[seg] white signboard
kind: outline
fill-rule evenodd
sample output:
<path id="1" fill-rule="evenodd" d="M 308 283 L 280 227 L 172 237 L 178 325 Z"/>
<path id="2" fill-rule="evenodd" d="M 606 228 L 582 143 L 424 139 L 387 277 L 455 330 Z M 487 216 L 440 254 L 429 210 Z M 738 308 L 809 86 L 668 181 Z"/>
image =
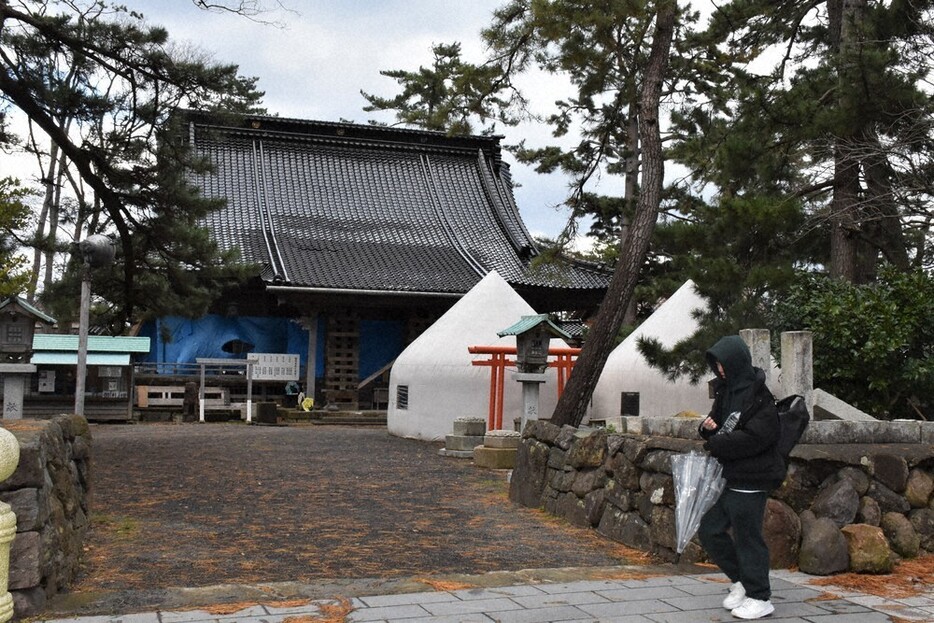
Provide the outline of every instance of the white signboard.
<path id="1" fill-rule="evenodd" d="M 38 391 L 41 393 L 53 393 L 55 390 L 55 376 L 56 374 L 54 370 L 40 370 L 38 374 Z"/>
<path id="2" fill-rule="evenodd" d="M 252 368 L 252 379 L 260 381 L 297 381 L 299 377 L 299 354 L 249 353 L 246 358 L 255 362 Z"/>

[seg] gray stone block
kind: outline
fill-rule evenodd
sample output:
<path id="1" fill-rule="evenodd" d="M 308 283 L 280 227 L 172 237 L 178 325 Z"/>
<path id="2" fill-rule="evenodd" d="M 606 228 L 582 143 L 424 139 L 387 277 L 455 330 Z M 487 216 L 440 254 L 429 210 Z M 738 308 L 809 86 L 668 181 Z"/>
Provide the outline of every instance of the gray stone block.
<path id="1" fill-rule="evenodd" d="M 39 532 L 32 531 L 17 534 L 12 543 L 10 553 L 9 589 L 28 589 L 39 585 L 41 580 L 40 565 L 41 554 L 40 549 L 40 537 Z"/>
<path id="2" fill-rule="evenodd" d="M 920 443 L 930 446 L 934 446 L 934 422 L 920 422 L 920 429 L 921 439 Z"/>
<path id="3" fill-rule="evenodd" d="M 852 421 L 833 420 L 829 421 L 812 421 L 802 437 L 801 444 L 850 444 L 869 443 L 873 444 L 884 443 L 918 443 L 921 438 L 920 422 L 908 421 L 891 422 L 883 421 Z"/>
<path id="4" fill-rule="evenodd" d="M 477 446 L 483 444 L 484 438 L 483 436 L 449 435 L 446 435 L 445 440 L 445 447 L 447 450 L 466 451 L 472 451 Z"/>
<path id="5" fill-rule="evenodd" d="M 490 431 L 483 437 L 483 446 L 491 448 L 508 448 L 513 449 L 518 448 L 521 438 L 521 434 L 514 431 Z"/>
<path id="6" fill-rule="evenodd" d="M 646 435 L 672 437 L 672 425 L 671 418 L 661 417 L 644 417 L 642 423 L 642 434 Z"/>
<path id="7" fill-rule="evenodd" d="M 482 418 L 456 418 L 453 423 L 453 434 L 460 436 L 478 436 L 482 437 L 486 431 L 486 421 Z"/>
<path id="8" fill-rule="evenodd" d="M 473 450 L 449 450 L 445 448 L 441 448 L 437 453 L 441 456 L 457 458 L 473 458 Z"/>
<path id="9" fill-rule="evenodd" d="M 14 613 L 17 618 L 24 618 L 38 613 L 45 607 L 47 600 L 46 592 L 41 586 L 28 589 L 11 591 L 14 607 Z"/>
<path id="10" fill-rule="evenodd" d="M 516 465 L 517 450 L 505 448 L 488 448 L 483 446 L 474 447 L 474 463 L 479 467 L 494 469 L 513 469 Z"/>
<path id="11" fill-rule="evenodd" d="M 17 532 L 26 532 L 40 529 L 41 525 L 48 518 L 47 503 L 45 513 L 40 503 L 39 489 L 33 488 L 28 488 L 0 493 L 0 501 L 8 503 L 16 516 L 17 524 Z"/>

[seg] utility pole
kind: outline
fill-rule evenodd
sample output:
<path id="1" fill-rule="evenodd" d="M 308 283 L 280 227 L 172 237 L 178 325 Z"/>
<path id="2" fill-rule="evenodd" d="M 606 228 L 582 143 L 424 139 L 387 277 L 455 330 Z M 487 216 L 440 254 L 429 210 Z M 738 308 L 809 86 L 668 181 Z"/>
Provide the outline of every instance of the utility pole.
<path id="1" fill-rule="evenodd" d="M 74 413 L 83 417 L 84 413 L 85 390 L 87 373 L 87 357 L 88 343 L 91 269 L 107 266 L 112 263 L 115 253 L 114 244 L 111 239 L 103 235 L 95 234 L 78 243 L 78 250 L 82 258 L 82 268 L 81 293 L 79 315 L 79 334 L 76 373 L 75 404 Z"/>

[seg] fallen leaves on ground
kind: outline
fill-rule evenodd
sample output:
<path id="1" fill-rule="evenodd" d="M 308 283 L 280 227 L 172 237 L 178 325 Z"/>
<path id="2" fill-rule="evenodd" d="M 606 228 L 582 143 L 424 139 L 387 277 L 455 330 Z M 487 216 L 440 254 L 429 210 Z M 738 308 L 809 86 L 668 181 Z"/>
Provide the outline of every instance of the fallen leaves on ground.
<path id="1" fill-rule="evenodd" d="M 128 427 L 93 425 L 92 518 L 82 570 L 71 591 L 152 589 L 291 581 L 305 583 L 336 579 L 423 577 L 565 567 L 611 567 L 648 562 L 651 558 L 595 533 L 509 501 L 505 472 L 480 471 L 467 461 L 438 456 L 435 445 L 394 437 L 379 429 L 253 427 L 219 424 L 191 425 L 139 425 Z"/>
<path id="2" fill-rule="evenodd" d="M 477 585 L 463 582 L 438 580 L 423 577 L 419 578 L 415 578 L 413 581 L 427 585 L 436 591 L 452 591 L 472 589 L 477 587 Z"/>
<path id="3" fill-rule="evenodd" d="M 817 579 L 810 580 L 809 584 L 819 586 L 835 586 L 887 598 L 904 598 L 918 595 L 929 590 L 934 583 L 934 555 L 928 555 L 914 559 L 900 561 L 890 574 L 873 575 L 848 572 Z"/>
<path id="4" fill-rule="evenodd" d="M 349 599 L 341 598 L 334 603 L 324 603 L 320 604 L 319 608 L 321 612 L 320 616 L 307 615 L 286 617 L 282 623 L 346 623 L 346 617 L 354 610 Z"/>

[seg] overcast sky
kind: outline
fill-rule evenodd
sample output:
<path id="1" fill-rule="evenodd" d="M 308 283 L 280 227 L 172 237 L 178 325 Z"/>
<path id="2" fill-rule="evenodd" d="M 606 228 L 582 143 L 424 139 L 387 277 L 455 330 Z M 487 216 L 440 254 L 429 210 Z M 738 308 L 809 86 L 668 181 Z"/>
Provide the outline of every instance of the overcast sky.
<path id="1" fill-rule="evenodd" d="M 344 119 L 364 123 L 371 118 L 391 123 L 392 115 L 375 116 L 362 110 L 366 103 L 359 90 L 388 97 L 397 94 L 397 82 L 380 75 L 379 70 L 398 69 L 412 70 L 432 64 L 431 45 L 459 41 L 462 45 L 462 56 L 468 61 L 481 62 L 484 51 L 479 32 L 490 23 L 493 10 L 502 4 L 504 0 L 282 0 L 294 13 L 279 10 L 268 14 L 264 18 L 283 22 L 283 27 L 266 25 L 231 14 L 216 14 L 195 8 L 190 0 L 121 0 L 129 9 L 144 13 L 148 22 L 165 26 L 174 41 L 189 43 L 212 55 L 215 61 L 238 64 L 242 75 L 259 77 L 258 87 L 266 93 L 264 103 L 270 113 L 286 117 L 332 121 Z M 544 176 L 518 164 L 507 154 L 517 184 L 516 199 L 525 222 L 531 233 L 556 237 L 564 225 L 566 212 L 556 208 L 567 196 L 567 180 L 558 175 Z M 562 81 L 540 77 L 526 82 L 527 95 L 541 112 L 562 95 Z M 548 129 L 539 123 L 516 128 L 502 127 L 503 144 L 513 144 L 526 137 L 532 145 L 543 145 L 549 138 Z"/>

